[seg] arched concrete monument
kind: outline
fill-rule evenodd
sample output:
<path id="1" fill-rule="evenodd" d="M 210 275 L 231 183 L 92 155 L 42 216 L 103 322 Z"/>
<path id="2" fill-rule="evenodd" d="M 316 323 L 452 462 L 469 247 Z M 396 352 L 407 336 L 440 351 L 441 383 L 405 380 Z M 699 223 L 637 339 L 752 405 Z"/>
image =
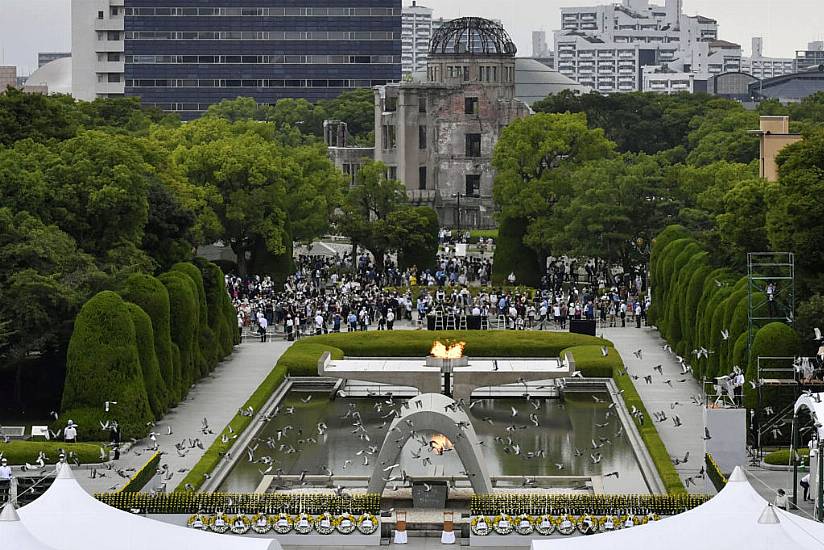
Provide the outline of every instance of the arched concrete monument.
<path id="1" fill-rule="evenodd" d="M 492 490 L 492 483 L 482 456 L 478 438 L 467 414 L 459 408 L 452 398 L 436 393 L 426 393 L 410 399 L 390 426 L 379 454 L 378 460 L 369 482 L 368 493 L 382 494 L 389 477 L 399 474 L 400 466 L 390 471 L 383 471 L 389 466 L 400 463 L 401 453 L 405 444 L 412 436 L 414 432 L 433 431 L 444 435 L 450 440 L 468 475 L 472 488 L 476 494 L 490 494 Z"/>

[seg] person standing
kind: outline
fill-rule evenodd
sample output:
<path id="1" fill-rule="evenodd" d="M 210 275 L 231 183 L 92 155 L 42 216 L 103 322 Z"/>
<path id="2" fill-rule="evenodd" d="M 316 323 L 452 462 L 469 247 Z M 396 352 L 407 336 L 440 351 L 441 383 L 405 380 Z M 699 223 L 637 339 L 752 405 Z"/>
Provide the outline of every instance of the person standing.
<path id="1" fill-rule="evenodd" d="M 635 304 L 635 314 L 636 328 L 641 328 L 642 314 L 642 309 L 640 301 L 636 301 Z"/>
<path id="2" fill-rule="evenodd" d="M 12 467 L 8 466 L 8 462 L 5 457 L 0 460 L 0 483 L 6 483 L 12 481 Z"/>
<path id="3" fill-rule="evenodd" d="M 801 479 L 800 484 L 803 490 L 803 501 L 807 501 L 812 499 L 809 499 L 810 479 L 810 474 L 808 473 Z"/>
<path id="4" fill-rule="evenodd" d="M 258 316 L 259 331 L 261 339 L 261 343 L 266 342 L 268 325 L 268 319 L 263 315 Z"/>
<path id="5" fill-rule="evenodd" d="M 386 316 L 386 326 L 389 331 L 393 330 L 393 328 L 395 317 L 394 311 L 391 308 L 387 311 Z"/>
<path id="6" fill-rule="evenodd" d="M 67 426 L 64 429 L 64 439 L 65 443 L 76 443 L 77 433 L 76 426 L 72 420 L 68 420 Z"/>

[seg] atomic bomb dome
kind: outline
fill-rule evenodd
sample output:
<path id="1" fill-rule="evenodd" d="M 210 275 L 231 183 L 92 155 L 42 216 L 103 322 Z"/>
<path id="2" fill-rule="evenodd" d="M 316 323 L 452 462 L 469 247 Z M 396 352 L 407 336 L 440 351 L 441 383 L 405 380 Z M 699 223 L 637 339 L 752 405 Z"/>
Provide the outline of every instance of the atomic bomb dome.
<path id="1" fill-rule="evenodd" d="M 490 55 L 514 57 L 517 51 L 516 46 L 501 24 L 487 19 L 475 17 L 466 17 L 453 20 L 440 27 L 433 35 L 430 48 L 430 55 Z"/>

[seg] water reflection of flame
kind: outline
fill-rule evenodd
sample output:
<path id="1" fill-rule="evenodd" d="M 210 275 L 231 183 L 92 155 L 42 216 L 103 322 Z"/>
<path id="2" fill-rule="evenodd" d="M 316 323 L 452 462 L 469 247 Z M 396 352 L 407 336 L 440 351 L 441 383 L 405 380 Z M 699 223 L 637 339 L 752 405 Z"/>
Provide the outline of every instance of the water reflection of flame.
<path id="1" fill-rule="evenodd" d="M 431 356 L 442 359 L 458 359 L 462 357 L 465 344 L 463 341 L 452 344 L 448 346 L 439 341 L 435 341 L 431 349 L 430 354 Z"/>
<path id="2" fill-rule="evenodd" d="M 430 442 L 430 446 L 433 452 L 439 455 L 443 455 L 444 452 L 452 450 L 454 447 L 452 443 L 445 435 L 440 434 L 436 434 L 432 436 Z"/>

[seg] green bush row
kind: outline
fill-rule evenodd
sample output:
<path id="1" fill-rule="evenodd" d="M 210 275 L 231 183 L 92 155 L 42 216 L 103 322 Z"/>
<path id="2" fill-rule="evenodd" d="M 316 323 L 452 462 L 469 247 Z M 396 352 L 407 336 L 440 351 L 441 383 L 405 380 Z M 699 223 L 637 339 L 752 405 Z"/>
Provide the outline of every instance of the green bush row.
<path id="1" fill-rule="evenodd" d="M 790 449 L 780 449 L 769 453 L 764 456 L 764 463 L 772 465 L 779 465 L 788 466 L 792 465 L 790 458 Z M 809 448 L 804 447 L 797 450 L 802 462 L 809 464 Z"/>
<path id="2" fill-rule="evenodd" d="M 122 486 L 116 493 L 139 493 L 157 474 L 157 469 L 160 463 L 161 453 L 155 452 L 141 469 L 136 472 L 123 487 Z"/>
<path id="3" fill-rule="evenodd" d="M 647 448 L 669 495 L 675 495 L 686 493 L 683 483 L 672 462 L 670 456 L 653 423 L 630 377 L 624 369 L 624 364 L 619 353 L 612 348 L 605 358 L 599 345 L 585 345 L 567 348 L 562 352 L 571 354 L 575 363 L 575 368 L 587 377 L 612 377 L 621 393 L 626 406 L 630 411 L 633 407 L 642 412 L 647 420 L 643 425 L 635 424 Z"/>
<path id="4" fill-rule="evenodd" d="M 77 443 L 71 444 L 55 441 L 11 440 L 7 443 L 0 443 L 0 452 L 8 461 L 10 465 L 34 464 L 42 451 L 45 455 L 45 464 L 56 464 L 62 451 L 70 453 L 71 459 L 67 455 L 67 460 L 71 462 L 76 457 L 79 462 L 83 464 L 102 462 L 100 455 L 100 445 L 93 443 Z"/>
<path id="5" fill-rule="evenodd" d="M 709 253 L 681 226 L 669 226 L 654 239 L 650 262 L 650 278 L 653 295 L 650 317 L 674 351 L 691 364 L 695 377 L 709 379 L 730 373 L 736 366 L 744 370 L 747 381 L 757 378 L 756 360 L 757 356 L 794 356 L 798 350 L 798 340 L 793 331 L 784 323 L 773 323 L 757 328 L 752 345 L 752 350 L 748 349 L 749 338 L 748 313 L 749 307 L 748 278 L 724 268 L 718 269 L 711 265 Z M 766 298 L 761 292 L 752 295 L 754 307 L 767 309 Z M 754 407 L 755 396 L 748 384 L 745 389 L 745 402 L 748 407 Z M 693 352 L 703 347 L 711 353 L 706 357 L 698 358 Z M 766 311 L 755 310 L 752 315 L 766 317 Z"/>
<path id="6" fill-rule="evenodd" d="M 151 422 L 161 417 L 185 397 L 193 383 L 210 373 L 222 359 L 230 353 L 235 342 L 236 314 L 226 291 L 222 272 L 215 265 L 198 259 L 197 264 L 181 263 L 157 277 L 141 273 L 131 274 L 116 292 L 104 291 L 91 298 L 77 316 L 67 355 L 67 370 L 61 408 L 63 418 L 73 420 L 78 426 L 78 438 L 91 441 L 100 437 L 99 421 L 115 420 L 120 424 L 122 438 L 143 437 Z M 115 402 L 105 414 L 103 403 L 107 402 Z"/>
<path id="7" fill-rule="evenodd" d="M 710 453 L 706 453 L 705 456 L 706 471 L 709 478 L 718 492 L 720 492 L 725 486 L 727 484 L 728 480 L 713 457 Z"/>

